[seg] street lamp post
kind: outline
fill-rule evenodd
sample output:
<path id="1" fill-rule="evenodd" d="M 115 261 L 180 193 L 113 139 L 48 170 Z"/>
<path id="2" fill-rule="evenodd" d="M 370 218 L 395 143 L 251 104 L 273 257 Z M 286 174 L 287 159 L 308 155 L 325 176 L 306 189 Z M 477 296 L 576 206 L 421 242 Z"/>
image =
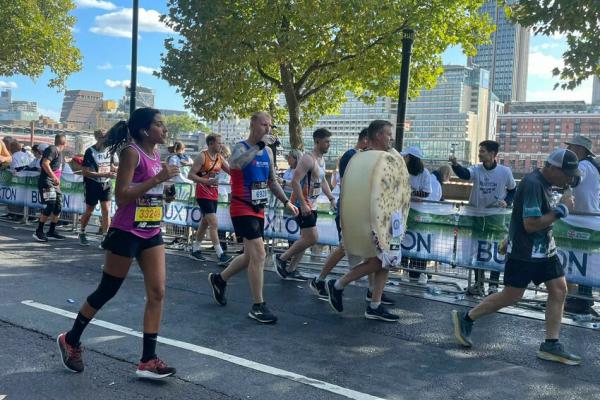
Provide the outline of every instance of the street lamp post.
<path id="1" fill-rule="evenodd" d="M 130 115 L 135 111 L 136 101 L 137 73 L 137 52 L 138 30 L 139 1 L 140 0 L 133 0 L 133 10 L 132 33 L 132 45 L 131 68 L 130 97 Z"/>
<path id="2" fill-rule="evenodd" d="M 402 149 L 403 145 L 403 138 L 405 127 L 405 119 L 409 81 L 410 62 L 412 47 L 414 40 L 414 31 L 410 29 L 404 29 L 402 32 L 402 61 L 399 88 L 396 128 L 395 148 L 399 153 Z"/>

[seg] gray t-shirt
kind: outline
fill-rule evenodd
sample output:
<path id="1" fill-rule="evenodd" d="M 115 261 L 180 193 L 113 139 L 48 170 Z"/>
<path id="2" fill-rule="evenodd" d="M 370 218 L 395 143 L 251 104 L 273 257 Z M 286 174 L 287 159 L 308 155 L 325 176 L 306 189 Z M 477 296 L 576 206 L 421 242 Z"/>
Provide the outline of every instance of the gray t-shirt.
<path id="1" fill-rule="evenodd" d="M 507 258 L 530 262 L 544 262 L 556 255 L 556 247 L 551 226 L 541 230 L 530 233 L 525 232 L 524 219 L 531 217 L 539 217 L 551 211 L 550 201 L 551 197 L 551 185 L 543 176 L 540 171 L 536 170 L 523 178 L 518 187 L 515 196 L 509 230 L 509 244 L 507 250 Z"/>
<path id="2" fill-rule="evenodd" d="M 473 207 L 480 208 L 494 207 L 499 200 L 504 200 L 507 194 L 507 190 L 511 190 L 515 188 L 516 184 L 510 169 L 502 165 L 496 165 L 496 167 L 490 170 L 486 169 L 482 163 L 468 168 L 470 175 L 470 179 L 473 183 L 473 187 L 469 199 L 469 205 Z"/>

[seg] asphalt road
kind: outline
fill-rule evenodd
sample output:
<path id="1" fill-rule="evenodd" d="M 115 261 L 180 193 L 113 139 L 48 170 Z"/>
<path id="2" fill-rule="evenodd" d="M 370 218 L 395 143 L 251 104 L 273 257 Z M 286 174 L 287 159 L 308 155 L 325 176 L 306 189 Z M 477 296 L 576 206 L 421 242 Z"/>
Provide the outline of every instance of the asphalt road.
<path id="1" fill-rule="evenodd" d="M 173 253 L 167 256 L 167 289 L 158 355 L 179 370 L 176 376 L 158 383 L 135 379 L 134 371 L 141 353 L 141 339 L 136 336 L 142 328 L 144 285 L 139 269 L 133 267 L 119 294 L 99 312 L 97 324 L 89 326 L 82 338 L 86 370 L 78 375 L 62 369 L 55 344 L 55 335 L 68 329 L 81 303 L 95 288 L 100 279 L 104 253 L 94 246 L 80 247 L 74 236 L 63 242 L 37 243 L 32 241 L 30 228 L 0 222 L 0 334 L 3 340 L 0 350 L 0 399 L 274 399 L 518 399 L 600 399 L 599 331 L 564 325 L 561 340 L 569 349 L 584 356 L 583 366 L 571 367 L 538 360 L 535 353 L 544 335 L 544 321 L 499 313 L 477 322 L 473 336 L 475 347 L 466 351 L 454 343 L 449 312 L 457 306 L 407 294 L 392 294 L 398 304 L 392 310 L 402 316 L 399 324 L 365 320 L 363 316 L 365 288 L 349 287 L 345 293 L 345 312 L 335 314 L 326 303 L 312 295 L 306 284 L 282 281 L 272 272 L 265 272 L 265 299 L 280 319 L 276 326 L 261 325 L 249 319 L 250 297 L 245 273 L 235 277 L 228 287 L 228 306 L 215 305 L 209 290 L 207 273 L 220 270 L 213 262 L 201 263 Z"/>

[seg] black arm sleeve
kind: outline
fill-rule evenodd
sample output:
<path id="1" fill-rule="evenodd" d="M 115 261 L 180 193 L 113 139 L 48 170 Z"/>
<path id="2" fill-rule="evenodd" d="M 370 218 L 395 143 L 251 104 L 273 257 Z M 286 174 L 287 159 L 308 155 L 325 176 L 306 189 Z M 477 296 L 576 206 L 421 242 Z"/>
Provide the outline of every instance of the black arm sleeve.
<path id="1" fill-rule="evenodd" d="M 468 169 L 458 164 L 451 166 L 455 174 L 461 179 L 466 180 L 470 180 L 471 176 L 471 175 Z"/>

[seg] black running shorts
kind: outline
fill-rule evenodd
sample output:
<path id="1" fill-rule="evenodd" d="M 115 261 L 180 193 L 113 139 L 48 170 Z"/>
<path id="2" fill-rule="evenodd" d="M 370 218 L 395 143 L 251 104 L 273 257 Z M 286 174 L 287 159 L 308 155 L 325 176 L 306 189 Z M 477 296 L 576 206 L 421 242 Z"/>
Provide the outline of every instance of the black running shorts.
<path id="1" fill-rule="evenodd" d="M 84 180 L 85 196 L 85 202 L 87 205 L 95 207 L 99 202 L 106 202 L 111 200 L 111 186 L 110 181 L 104 184 L 93 180 Z"/>
<path id="2" fill-rule="evenodd" d="M 115 254 L 123 257 L 136 258 L 144 251 L 150 248 L 162 245 L 164 244 L 162 236 L 162 232 L 148 239 L 141 238 L 129 232 L 114 228 L 110 228 L 107 233 L 106 237 L 102 243 L 102 247 L 106 250 L 110 251 Z"/>
<path id="3" fill-rule="evenodd" d="M 302 215 L 300 212 L 298 215 L 295 219 L 300 228 L 303 229 L 312 228 L 316 226 L 317 220 L 317 211 L 311 211 L 311 213 L 307 215 Z"/>
<path id="4" fill-rule="evenodd" d="M 217 212 L 218 201 L 214 200 L 207 199 L 201 198 L 197 198 L 196 200 L 203 215 L 209 214 L 213 214 Z"/>
<path id="5" fill-rule="evenodd" d="M 244 238 L 248 240 L 251 240 L 264 237 L 264 219 L 254 216 L 238 216 L 236 217 L 231 217 L 232 222 L 236 236 L 239 238 Z"/>
<path id="6" fill-rule="evenodd" d="M 519 288 L 526 288 L 531 281 L 536 285 L 564 276 L 564 269 L 558 257 L 554 256 L 546 261 L 538 262 L 531 262 L 513 259 L 508 258 L 505 265 L 504 278 L 504 285 Z"/>

